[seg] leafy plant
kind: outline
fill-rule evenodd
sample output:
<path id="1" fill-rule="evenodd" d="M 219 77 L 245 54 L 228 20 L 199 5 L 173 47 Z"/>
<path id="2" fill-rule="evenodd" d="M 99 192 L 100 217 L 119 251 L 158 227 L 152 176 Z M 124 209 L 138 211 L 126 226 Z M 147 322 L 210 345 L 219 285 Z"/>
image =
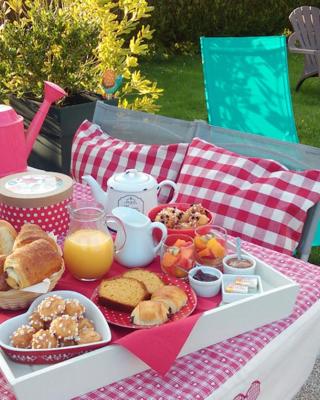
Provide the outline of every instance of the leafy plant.
<path id="1" fill-rule="evenodd" d="M 50 80 L 65 88 L 70 95 L 83 90 L 104 93 L 101 85 L 103 73 L 107 70 L 123 77 L 123 85 L 115 94 L 119 99 L 119 106 L 154 112 L 157 108 L 155 103 L 162 91 L 157 84 L 146 79 L 139 71 L 139 57 L 148 53 L 148 43 L 152 38 L 152 31 L 148 25 L 141 25 L 141 20 L 149 17 L 152 9 L 145 0 L 9 0 L 4 2 L 0 11 L 0 91 L 1 102 L 11 93 L 18 96 L 29 95 L 40 99 L 44 80 Z"/>

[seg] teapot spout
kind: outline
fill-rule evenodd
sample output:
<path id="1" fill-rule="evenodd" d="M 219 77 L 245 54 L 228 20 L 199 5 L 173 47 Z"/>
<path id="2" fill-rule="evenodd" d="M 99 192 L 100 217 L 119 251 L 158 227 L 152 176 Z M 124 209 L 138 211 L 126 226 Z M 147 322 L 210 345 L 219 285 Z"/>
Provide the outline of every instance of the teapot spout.
<path id="1" fill-rule="evenodd" d="M 100 186 L 97 182 L 93 177 L 89 175 L 86 175 L 82 177 L 82 180 L 87 183 L 90 187 L 92 191 L 94 197 L 96 201 L 105 206 L 107 198 L 107 195 Z"/>
<path id="2" fill-rule="evenodd" d="M 49 81 L 45 81 L 44 94 L 44 100 L 35 116 L 32 121 L 27 131 L 26 136 L 26 152 L 27 156 L 29 156 L 36 138 L 40 131 L 42 125 L 52 103 L 56 102 L 58 100 L 67 95 L 67 94 L 62 88 L 55 84 Z"/>

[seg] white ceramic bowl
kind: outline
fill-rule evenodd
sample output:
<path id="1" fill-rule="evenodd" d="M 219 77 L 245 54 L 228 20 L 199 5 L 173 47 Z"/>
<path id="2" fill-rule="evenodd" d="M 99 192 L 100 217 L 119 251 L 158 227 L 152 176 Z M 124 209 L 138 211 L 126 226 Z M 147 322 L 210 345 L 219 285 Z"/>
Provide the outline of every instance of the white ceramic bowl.
<path id="1" fill-rule="evenodd" d="M 218 294 L 221 288 L 222 280 L 222 273 L 218 269 L 211 267 L 198 265 L 190 270 L 188 274 L 189 282 L 191 286 L 198 296 L 203 297 L 212 297 Z M 202 272 L 210 274 L 216 276 L 218 279 L 214 281 L 200 281 L 193 278 L 193 277 L 198 270 L 202 270 Z"/>
<path id="2" fill-rule="evenodd" d="M 228 261 L 234 258 L 238 258 L 236 254 L 229 254 L 223 258 L 223 271 L 225 274 L 242 275 L 251 275 L 255 274 L 256 264 L 256 260 L 252 257 L 248 255 L 242 254 L 241 257 L 242 259 L 251 261 L 252 265 L 251 267 L 241 268 L 234 267 L 229 265 Z"/>
<path id="3" fill-rule="evenodd" d="M 55 291 L 47 293 L 37 298 L 31 305 L 27 312 L 3 322 L 0 326 L 0 346 L 11 359 L 16 362 L 30 364 L 49 364 L 59 362 L 98 348 L 106 346 L 111 339 L 111 334 L 109 326 L 104 316 L 98 307 L 92 301 L 82 294 L 72 291 L 65 291 Z M 49 349 L 34 349 L 16 348 L 11 345 L 10 340 L 10 335 L 19 327 L 24 324 L 28 324 L 28 317 L 36 309 L 40 302 L 51 295 L 56 295 L 66 299 L 77 299 L 85 306 L 86 310 L 84 316 L 94 323 L 96 331 L 100 333 L 102 340 L 97 342 L 73 346 Z"/>

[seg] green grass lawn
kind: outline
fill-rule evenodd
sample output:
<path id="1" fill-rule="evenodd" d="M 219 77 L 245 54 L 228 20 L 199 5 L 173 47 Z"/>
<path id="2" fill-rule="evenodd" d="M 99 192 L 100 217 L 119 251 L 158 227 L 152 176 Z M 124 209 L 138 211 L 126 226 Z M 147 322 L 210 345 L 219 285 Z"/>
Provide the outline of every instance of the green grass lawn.
<path id="1" fill-rule="evenodd" d="M 167 60 L 157 59 L 143 64 L 142 69 L 143 73 L 150 79 L 157 81 L 159 87 L 164 89 L 164 93 L 158 103 L 161 107 L 159 114 L 171 117 L 188 120 L 200 119 L 207 120 L 207 114 L 204 95 L 204 88 L 201 59 L 200 56 L 176 56 Z M 299 137 L 301 143 L 310 145 L 320 147 L 320 130 L 319 126 L 320 116 L 320 78 L 311 78 L 306 81 L 298 93 L 295 92 L 295 86 L 303 67 L 303 56 L 289 54 L 289 72 L 293 106 L 297 130 Z M 316 264 L 320 265 L 320 248 L 314 248 L 309 261 Z"/>

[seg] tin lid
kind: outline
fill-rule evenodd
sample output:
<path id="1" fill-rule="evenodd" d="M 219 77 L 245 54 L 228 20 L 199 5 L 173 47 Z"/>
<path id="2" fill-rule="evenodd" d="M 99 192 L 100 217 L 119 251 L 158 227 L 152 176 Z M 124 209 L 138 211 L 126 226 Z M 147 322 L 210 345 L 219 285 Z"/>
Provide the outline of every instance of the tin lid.
<path id="1" fill-rule="evenodd" d="M 157 184 L 156 180 L 150 175 L 143 172 L 140 172 L 135 169 L 129 169 L 124 172 L 115 174 L 108 179 L 107 185 L 115 190 L 123 192 L 139 192 L 145 190 L 150 189 L 158 185 Z"/>
<path id="2" fill-rule="evenodd" d="M 18 207 L 24 207 L 26 208 L 48 206 L 60 202 L 71 196 L 73 183 L 72 179 L 68 176 L 57 172 L 37 171 L 28 171 L 24 172 L 13 174 L 0 179 L 0 201 L 5 204 Z"/>

